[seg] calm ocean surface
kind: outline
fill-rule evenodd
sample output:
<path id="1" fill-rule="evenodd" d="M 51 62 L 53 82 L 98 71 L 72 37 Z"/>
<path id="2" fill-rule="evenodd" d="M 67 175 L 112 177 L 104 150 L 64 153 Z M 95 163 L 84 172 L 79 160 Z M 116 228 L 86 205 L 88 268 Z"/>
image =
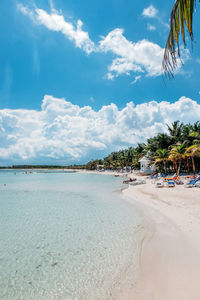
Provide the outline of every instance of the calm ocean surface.
<path id="1" fill-rule="evenodd" d="M 111 176 L 75 173 L 47 174 L 42 173 L 28 174 L 1 171 L 0 176 L 0 300 L 15 300 L 41 300 L 53 300 L 57 299 L 68 300 L 96 300 L 113 299 L 126 280 L 133 280 L 137 267 L 136 261 L 141 237 L 143 219 L 139 212 L 130 204 L 121 198 L 120 193 L 116 191 L 120 189 L 122 179 Z"/>

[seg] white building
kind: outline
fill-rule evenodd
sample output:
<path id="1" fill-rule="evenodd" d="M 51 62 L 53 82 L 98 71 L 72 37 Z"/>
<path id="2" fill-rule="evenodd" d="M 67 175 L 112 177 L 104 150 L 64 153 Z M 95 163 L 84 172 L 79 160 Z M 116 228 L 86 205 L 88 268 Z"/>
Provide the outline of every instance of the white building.
<path id="1" fill-rule="evenodd" d="M 143 173 L 151 173 L 155 172 L 155 166 L 153 165 L 151 165 L 151 161 L 149 160 L 147 156 L 142 157 L 139 161 L 140 165 L 140 172 Z"/>
<path id="2" fill-rule="evenodd" d="M 96 168 L 97 171 L 104 171 L 104 165 L 97 165 Z"/>

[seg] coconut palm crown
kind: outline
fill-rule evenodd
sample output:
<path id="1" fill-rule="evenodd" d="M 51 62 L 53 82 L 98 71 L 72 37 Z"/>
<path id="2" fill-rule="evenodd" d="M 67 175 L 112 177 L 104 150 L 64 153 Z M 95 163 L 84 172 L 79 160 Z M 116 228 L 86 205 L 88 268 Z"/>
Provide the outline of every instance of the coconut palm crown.
<path id="1" fill-rule="evenodd" d="M 181 58 L 180 47 L 180 36 L 181 34 L 184 46 L 186 46 L 186 37 L 185 33 L 187 28 L 191 41 L 193 41 L 193 17 L 196 0 L 176 0 L 171 13 L 170 22 L 170 29 L 169 34 L 165 48 L 163 60 L 162 65 L 163 71 L 170 77 L 174 78 L 174 72 L 177 66 L 177 58 Z"/>
<path id="2" fill-rule="evenodd" d="M 169 150 L 165 149 L 157 149 L 156 154 L 154 158 L 155 160 L 154 164 L 156 165 L 157 164 L 161 164 L 159 163 L 163 164 L 165 173 L 166 171 L 166 165 L 169 158 Z"/>
<path id="3" fill-rule="evenodd" d="M 147 139 L 146 143 L 140 143 L 127 149 L 122 149 L 118 151 L 110 153 L 108 156 L 101 160 L 92 160 L 85 165 L 85 168 L 90 169 L 94 169 L 96 165 L 103 165 L 105 169 L 111 168 L 115 170 L 124 168 L 127 169 L 130 167 L 136 170 L 140 169 L 140 159 L 145 156 L 149 161 L 150 165 L 154 165 L 156 171 L 161 171 L 165 173 L 172 173 L 176 172 L 178 174 L 181 172 L 186 173 L 200 171 L 200 120 L 193 124 L 184 124 L 178 121 L 176 121 L 170 124 L 166 124 L 166 129 L 165 133 L 159 133 L 151 138 Z"/>

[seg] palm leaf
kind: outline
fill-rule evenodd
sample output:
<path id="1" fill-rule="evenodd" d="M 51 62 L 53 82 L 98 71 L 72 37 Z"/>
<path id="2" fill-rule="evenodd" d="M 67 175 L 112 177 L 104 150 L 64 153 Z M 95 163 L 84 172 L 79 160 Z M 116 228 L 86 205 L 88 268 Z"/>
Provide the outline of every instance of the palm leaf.
<path id="1" fill-rule="evenodd" d="M 187 28 L 191 41 L 193 41 L 193 19 L 194 7 L 196 3 L 196 0 L 176 0 L 176 1 L 172 10 L 170 20 L 170 29 L 169 34 L 165 48 L 162 65 L 162 68 L 165 74 L 172 78 L 174 77 L 174 72 L 177 66 L 177 57 L 181 58 L 179 39 L 181 33 L 182 37 L 184 46 L 186 46 L 185 32 Z"/>
<path id="2" fill-rule="evenodd" d="M 186 153 L 191 155 L 194 156 L 200 156 L 200 146 L 195 144 L 193 145 L 191 145 L 191 146 L 187 148 Z"/>

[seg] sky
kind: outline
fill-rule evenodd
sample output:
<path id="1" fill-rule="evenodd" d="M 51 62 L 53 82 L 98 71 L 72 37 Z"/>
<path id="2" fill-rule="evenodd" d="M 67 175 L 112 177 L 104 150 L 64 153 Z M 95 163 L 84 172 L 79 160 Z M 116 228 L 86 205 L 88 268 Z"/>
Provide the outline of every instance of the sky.
<path id="1" fill-rule="evenodd" d="M 7 0 L 0 3 L 0 139 L 0 165 L 21 164 L 30 163 L 37 164 L 60 164 L 83 163 L 91 159 L 104 157 L 111 152 L 135 145 L 160 132 L 166 131 L 166 125 L 176 120 L 193 123 L 200 119 L 200 87 L 199 83 L 200 65 L 200 41 L 198 37 L 200 33 L 199 18 L 194 19 L 194 44 L 192 49 L 188 38 L 186 50 L 182 46 L 182 57 L 184 65 L 179 64 L 174 80 L 164 79 L 161 67 L 163 53 L 169 30 L 169 18 L 174 1 L 166 1 L 104 0 L 100 1 L 60 0 Z M 200 8 L 197 3 L 196 17 Z"/>

